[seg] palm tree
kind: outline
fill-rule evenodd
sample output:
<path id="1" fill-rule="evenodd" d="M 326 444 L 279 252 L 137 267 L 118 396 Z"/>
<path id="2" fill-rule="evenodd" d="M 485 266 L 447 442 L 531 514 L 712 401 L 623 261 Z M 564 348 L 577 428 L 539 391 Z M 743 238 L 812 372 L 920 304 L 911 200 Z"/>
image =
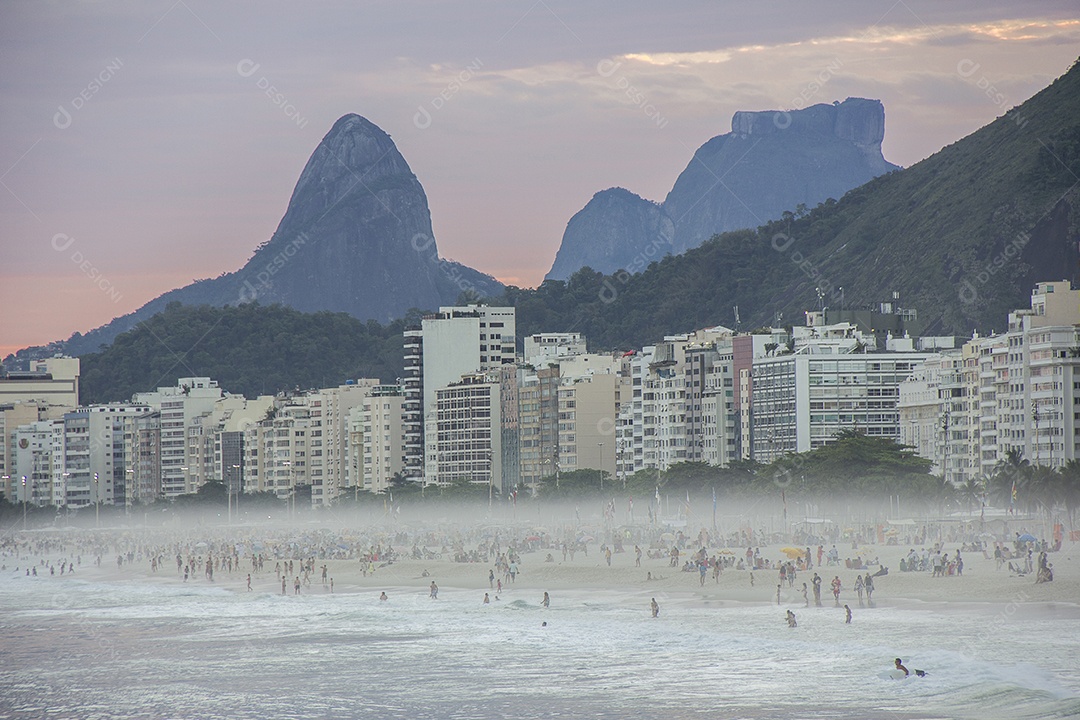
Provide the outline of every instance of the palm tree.
<path id="1" fill-rule="evenodd" d="M 1064 505 L 1068 516 L 1071 531 L 1076 529 L 1076 513 L 1080 506 L 1080 460 L 1069 460 L 1058 472 L 1060 479 L 1060 498 Z"/>
<path id="2" fill-rule="evenodd" d="M 992 499 L 996 502 L 1000 502 L 1003 507 L 1011 507 L 1013 500 L 1013 490 L 1016 489 L 1018 497 L 1031 472 L 1031 465 L 1027 460 L 1023 459 L 1022 452 L 1017 450 L 1010 450 L 994 469 L 989 481 L 989 491 Z"/>
<path id="3" fill-rule="evenodd" d="M 981 507 L 986 491 L 986 478 L 968 478 L 956 488 L 958 499 L 962 502 L 969 513 L 972 513 L 974 507 Z"/>

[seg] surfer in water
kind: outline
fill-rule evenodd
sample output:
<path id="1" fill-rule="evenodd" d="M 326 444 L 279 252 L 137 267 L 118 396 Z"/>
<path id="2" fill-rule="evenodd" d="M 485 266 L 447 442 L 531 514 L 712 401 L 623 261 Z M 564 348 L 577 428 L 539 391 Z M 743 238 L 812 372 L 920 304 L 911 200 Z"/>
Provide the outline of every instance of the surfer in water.
<path id="1" fill-rule="evenodd" d="M 902 664 L 901 658 L 895 658 L 895 669 L 903 672 L 905 677 L 908 677 L 910 674 L 909 670 Z M 913 671 L 917 677 L 924 677 L 926 674 L 926 672 L 922 670 L 917 669 Z"/>

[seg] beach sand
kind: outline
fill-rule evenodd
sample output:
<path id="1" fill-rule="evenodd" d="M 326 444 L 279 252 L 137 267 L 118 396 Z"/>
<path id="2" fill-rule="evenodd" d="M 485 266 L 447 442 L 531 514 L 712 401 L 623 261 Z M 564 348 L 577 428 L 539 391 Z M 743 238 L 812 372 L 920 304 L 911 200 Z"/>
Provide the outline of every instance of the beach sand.
<path id="1" fill-rule="evenodd" d="M 556 548 L 521 554 L 520 572 L 513 583 L 504 582 L 502 599 L 521 600 L 538 605 L 545 591 L 550 592 L 554 606 L 561 591 L 625 594 L 627 599 L 665 596 L 666 601 L 691 602 L 721 606 L 726 603 L 776 604 L 778 570 L 755 570 L 753 587 L 747 570 L 725 569 L 717 583 L 710 570 L 703 586 L 697 573 L 670 567 L 669 560 L 642 558 L 641 567 L 634 567 L 633 545 L 627 546 L 627 552 L 614 554 L 609 568 L 595 543 L 590 545 L 587 556 L 578 551 L 574 561 L 564 561 Z M 976 552 L 963 553 L 965 563 L 963 576 L 932 577 L 930 572 L 899 572 L 899 562 L 909 549 L 904 546 L 864 546 L 890 570 L 887 576 L 875 577 L 874 607 L 883 607 L 921 603 L 987 603 L 1032 606 L 1059 604 L 1058 612 L 1080 613 L 1080 543 L 1066 543 L 1060 552 L 1048 554 L 1056 577 L 1053 582 L 1036 584 L 1034 574 L 1019 577 Z M 330 594 L 330 587 L 321 583 L 321 567 L 325 563 L 335 593 L 368 593 L 376 600 L 380 592 L 427 594 L 432 580 L 443 590 L 475 590 L 478 602 L 486 591 L 494 599 L 495 589 L 489 586 L 490 563 L 461 563 L 443 558 L 435 560 L 399 559 L 390 564 L 376 563 L 375 573 L 364 576 L 360 560 L 316 560 L 310 583 L 301 594 Z M 158 572 L 151 572 L 148 559 L 117 568 L 114 558 L 103 558 L 100 568 L 84 559 L 76 574 L 83 579 L 119 582 L 183 583 L 183 578 L 169 558 Z M 853 587 L 856 576 L 877 571 L 877 566 L 858 571 L 829 565 L 798 573 L 795 585 L 781 587 L 780 605 L 793 608 L 804 606 L 801 589 L 817 571 L 822 578 L 822 606 L 835 606 L 828 584 L 837 575 L 843 584 L 839 603 L 859 607 Z M 193 585 L 214 586 L 245 593 L 250 562 L 241 558 L 241 570 L 216 572 L 213 583 L 197 571 L 188 582 Z M 279 594 L 282 586 L 274 571 L 275 560 L 268 559 L 262 572 L 252 574 L 252 591 Z M 777 561 L 784 557 L 777 548 L 761 548 L 762 557 Z M 287 593 L 293 594 L 292 578 L 287 582 Z M 544 562 L 549 551 L 556 561 Z M 814 604 L 811 585 L 809 592 L 810 605 Z M 956 547 L 945 547 L 951 556 Z M 13 565 L 12 558 L 7 559 L 9 571 Z"/>

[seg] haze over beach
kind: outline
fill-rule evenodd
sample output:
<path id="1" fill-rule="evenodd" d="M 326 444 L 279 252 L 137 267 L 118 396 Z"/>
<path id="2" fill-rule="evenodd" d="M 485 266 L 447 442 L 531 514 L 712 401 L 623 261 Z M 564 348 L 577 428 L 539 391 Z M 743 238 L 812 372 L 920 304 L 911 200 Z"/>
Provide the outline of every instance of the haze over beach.
<path id="1" fill-rule="evenodd" d="M 263 3 L 257 9 L 211 3 L 166 1 L 134 4 L 29 4 L 5 5 L 0 31 L 3 42 L 4 135 L 0 143 L 0 304 L 6 311 L 0 331 L 0 355 L 85 332 L 175 287 L 236 269 L 270 236 L 306 157 L 336 118 L 356 111 L 391 134 L 428 190 L 434 231 L 445 255 L 518 286 L 535 286 L 549 268 L 566 222 L 597 190 L 620 184 L 648 199 L 661 200 L 695 147 L 726 130 L 735 110 L 787 109 L 854 96 L 882 99 L 889 115 L 883 154 L 907 167 L 1001 115 L 1059 76 L 1078 55 L 1080 23 L 1070 2 L 906 2 L 883 6 L 838 2 L 814 6 L 791 2 L 755 8 L 718 3 L 589 5 L 545 2 L 537 5 L 396 3 L 385 5 Z"/>
<path id="2" fill-rule="evenodd" d="M 734 716 L 874 718 L 1064 718 L 1080 712 L 1079 564 L 1075 541 L 1053 555 L 1058 580 L 1036 584 L 1022 567 L 1024 553 L 997 563 L 993 547 L 1013 556 L 1019 546 L 1006 540 L 1012 527 L 1039 532 L 1037 519 L 1011 521 L 853 523 L 847 528 L 817 517 L 791 521 L 762 513 L 762 503 L 724 498 L 716 515 L 700 497 L 685 505 L 667 496 L 658 507 L 676 512 L 663 518 L 632 521 L 629 505 L 612 511 L 598 496 L 575 503 L 459 504 L 414 498 L 326 512 L 234 508 L 234 525 L 218 511 L 180 511 L 159 519 L 109 513 L 113 529 L 77 528 L 5 536 L 0 604 L 4 608 L 5 708 L 11 717 L 77 716 L 90 706 L 102 717 L 263 717 L 287 712 L 291 717 L 557 717 L 567 713 L 609 718 Z M 894 655 L 925 676 L 901 684 L 890 675 Z M 931 566 L 938 546 L 952 559 L 940 576 Z M 931 558 L 925 569 L 903 570 L 912 555 Z M 861 515 L 868 509 L 848 503 L 846 511 Z"/>

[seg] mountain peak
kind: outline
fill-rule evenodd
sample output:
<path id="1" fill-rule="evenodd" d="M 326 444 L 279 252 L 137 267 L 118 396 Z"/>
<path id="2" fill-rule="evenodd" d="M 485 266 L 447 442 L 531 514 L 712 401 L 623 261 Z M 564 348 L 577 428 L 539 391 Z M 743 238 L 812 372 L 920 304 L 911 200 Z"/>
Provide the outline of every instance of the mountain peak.
<path id="1" fill-rule="evenodd" d="M 319 143 L 301 173 L 284 214 L 272 238 L 258 247 L 244 268 L 167 292 L 135 311 L 69 342 L 66 351 L 76 354 L 92 351 L 175 301 L 185 305 L 232 305 L 256 300 L 263 304 L 277 303 L 303 311 L 344 311 L 362 320 L 388 321 L 404 316 L 411 308 L 432 309 L 455 303 L 463 292 L 480 298 L 500 293 L 504 287 L 490 276 L 440 257 L 432 230 L 429 207 L 424 189 L 388 134 L 361 115 L 350 113 L 339 118 Z"/>
<path id="2" fill-rule="evenodd" d="M 884 136 L 884 107 L 878 99 L 848 98 L 842 102 L 814 105 L 799 110 L 739 111 L 732 116 L 732 132 L 712 138 L 700 146 L 661 206 L 617 187 L 595 194 L 586 206 L 570 219 L 548 279 L 565 279 L 585 265 L 608 274 L 622 269 L 634 274 L 666 254 L 680 254 L 725 231 L 757 227 L 802 204 L 812 207 L 830 198 L 836 198 L 880 175 L 898 168 L 883 158 L 880 147 Z"/>

